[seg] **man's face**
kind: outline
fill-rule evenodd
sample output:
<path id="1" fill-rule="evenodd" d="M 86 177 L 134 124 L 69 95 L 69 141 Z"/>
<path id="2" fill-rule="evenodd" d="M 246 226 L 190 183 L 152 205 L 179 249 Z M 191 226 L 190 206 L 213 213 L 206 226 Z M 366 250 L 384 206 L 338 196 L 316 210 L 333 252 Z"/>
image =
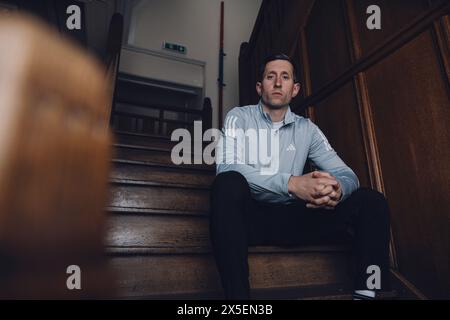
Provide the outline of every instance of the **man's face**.
<path id="1" fill-rule="evenodd" d="M 257 82 L 256 87 L 257 92 L 261 96 L 263 105 L 271 109 L 280 109 L 288 105 L 294 97 L 298 94 L 300 87 L 299 83 L 294 83 L 293 70 L 293 66 L 289 61 L 283 60 L 273 60 L 266 64 L 262 82 Z"/>

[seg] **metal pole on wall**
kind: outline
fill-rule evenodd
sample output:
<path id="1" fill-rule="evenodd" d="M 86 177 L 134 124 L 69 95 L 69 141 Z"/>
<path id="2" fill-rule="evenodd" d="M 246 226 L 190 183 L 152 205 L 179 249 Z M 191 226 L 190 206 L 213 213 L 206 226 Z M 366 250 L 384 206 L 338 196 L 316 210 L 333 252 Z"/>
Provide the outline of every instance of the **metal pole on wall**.
<path id="1" fill-rule="evenodd" d="M 223 77 L 224 57 L 226 55 L 223 48 L 224 36 L 224 3 L 225 2 L 221 1 L 220 26 L 220 40 L 219 63 L 219 72 L 218 85 L 219 89 L 218 106 L 218 115 L 219 129 L 221 129 L 223 122 L 223 88 L 225 85 L 223 81 Z"/>

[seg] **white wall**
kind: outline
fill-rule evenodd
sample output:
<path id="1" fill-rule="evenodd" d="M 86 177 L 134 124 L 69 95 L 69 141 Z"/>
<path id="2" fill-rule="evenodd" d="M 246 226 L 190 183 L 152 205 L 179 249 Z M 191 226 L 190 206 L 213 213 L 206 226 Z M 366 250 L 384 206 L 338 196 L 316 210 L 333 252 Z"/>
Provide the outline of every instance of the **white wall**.
<path id="1" fill-rule="evenodd" d="M 220 7 L 220 0 L 140 0 L 132 10 L 130 30 L 128 41 L 130 45 L 143 48 L 168 53 L 161 48 L 164 41 L 185 45 L 187 49 L 187 54 L 178 56 L 205 62 L 205 95 L 211 98 L 213 109 L 213 124 L 216 128 L 218 124 L 218 87 L 217 83 L 219 63 Z M 224 0 L 224 50 L 227 55 L 224 60 L 224 79 L 225 83 L 223 104 L 224 108 L 224 116 L 230 108 L 238 105 L 239 98 L 238 79 L 238 64 L 239 48 L 241 43 L 249 40 L 262 0 Z"/>

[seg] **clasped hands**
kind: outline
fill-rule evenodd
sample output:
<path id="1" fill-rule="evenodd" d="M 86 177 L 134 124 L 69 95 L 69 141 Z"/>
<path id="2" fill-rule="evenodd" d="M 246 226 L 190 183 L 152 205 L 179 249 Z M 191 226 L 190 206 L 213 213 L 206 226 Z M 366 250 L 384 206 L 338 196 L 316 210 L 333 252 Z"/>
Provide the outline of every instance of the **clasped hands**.
<path id="1" fill-rule="evenodd" d="M 300 176 L 291 176 L 288 183 L 288 191 L 301 199 L 305 200 L 308 208 L 323 208 L 331 210 L 337 205 L 342 195 L 342 190 L 338 180 L 327 172 L 316 171 Z"/>

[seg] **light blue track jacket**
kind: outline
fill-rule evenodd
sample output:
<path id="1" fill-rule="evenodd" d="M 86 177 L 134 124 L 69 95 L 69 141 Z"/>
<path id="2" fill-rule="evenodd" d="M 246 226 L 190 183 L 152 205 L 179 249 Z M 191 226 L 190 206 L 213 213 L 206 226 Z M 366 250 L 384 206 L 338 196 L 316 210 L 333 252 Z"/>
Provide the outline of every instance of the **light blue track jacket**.
<path id="1" fill-rule="evenodd" d="M 309 119 L 294 114 L 289 107 L 280 129 L 274 131 L 269 114 L 265 113 L 260 102 L 259 104 L 233 108 L 227 114 L 218 144 L 216 148 L 216 163 L 217 174 L 228 171 L 236 171 L 242 174 L 248 182 L 254 199 L 265 202 L 278 203 L 287 203 L 294 200 L 293 196 L 288 193 L 288 181 L 291 175 L 298 176 L 303 174 L 304 166 L 308 158 L 322 171 L 326 171 L 332 175 L 339 181 L 343 193 L 341 202 L 360 186 L 357 176 L 342 160 L 330 145 L 327 139 L 320 129 Z M 270 141 L 265 152 L 260 147 L 256 153 L 255 145 L 259 147 L 262 141 Z M 256 141 L 249 138 L 255 136 L 247 132 L 258 132 L 258 137 Z M 258 161 L 254 161 L 254 156 L 261 153 L 267 157 L 258 156 Z"/>

